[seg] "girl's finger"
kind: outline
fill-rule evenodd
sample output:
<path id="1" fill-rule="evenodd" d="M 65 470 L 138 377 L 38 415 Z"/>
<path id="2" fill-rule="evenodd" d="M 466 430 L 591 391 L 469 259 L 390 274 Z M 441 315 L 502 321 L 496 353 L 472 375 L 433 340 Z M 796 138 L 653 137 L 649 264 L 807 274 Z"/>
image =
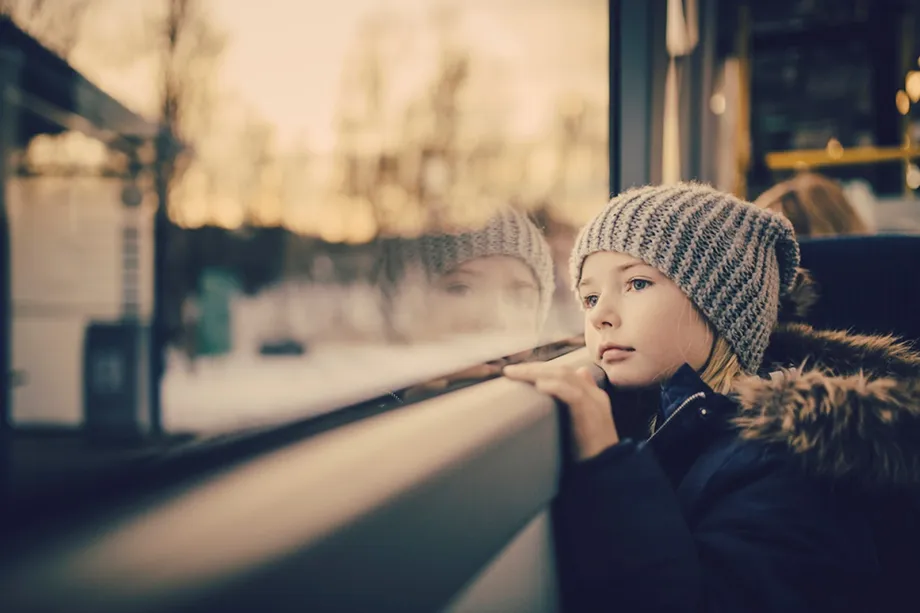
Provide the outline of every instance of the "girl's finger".
<path id="1" fill-rule="evenodd" d="M 578 404 L 584 397 L 584 390 L 579 386 L 572 385 L 570 382 L 563 379 L 553 378 L 543 378 L 537 380 L 534 385 L 537 390 L 543 393 L 553 396 L 571 407 Z"/>
<path id="2" fill-rule="evenodd" d="M 588 395 L 603 393 L 589 369 L 581 369 L 577 371 L 570 368 L 541 363 L 542 364 L 532 364 L 509 366 L 502 371 L 510 379 L 536 384 L 540 381 L 557 380 L 565 383 L 567 398 L 559 398 L 568 403 L 572 402 L 571 398 L 581 399 Z M 550 389 L 562 389 L 558 384 L 544 383 L 542 391 L 553 394 Z M 573 395 L 577 389 L 577 395 Z"/>
<path id="3" fill-rule="evenodd" d="M 587 367 L 582 367 L 576 370 L 576 375 L 580 379 L 589 385 L 593 388 L 597 388 L 598 384 L 593 372 L 591 368 Z"/>
<path id="4" fill-rule="evenodd" d="M 519 364 L 506 366 L 502 371 L 505 376 L 512 379 L 533 382 L 540 378 L 546 378 L 558 374 L 559 369 L 550 365 L 544 364 Z"/>

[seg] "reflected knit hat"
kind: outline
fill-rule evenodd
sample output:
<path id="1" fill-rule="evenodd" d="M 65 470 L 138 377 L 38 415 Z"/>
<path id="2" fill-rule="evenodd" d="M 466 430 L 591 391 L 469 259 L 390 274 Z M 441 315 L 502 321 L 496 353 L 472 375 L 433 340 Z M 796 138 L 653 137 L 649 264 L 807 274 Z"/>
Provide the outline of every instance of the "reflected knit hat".
<path id="1" fill-rule="evenodd" d="M 791 289 L 799 262 L 799 249 L 792 226 L 786 218 L 704 185 L 692 182 L 666 186 L 651 186 L 631 189 L 615 197 L 579 234 L 569 263 L 574 287 L 578 287 L 585 258 L 597 251 L 621 252 L 641 260 L 656 268 L 680 288 L 732 348 L 746 372 L 753 373 L 758 370 L 777 319 L 779 300 Z"/>
<path id="2" fill-rule="evenodd" d="M 541 314 L 544 320 L 549 311 L 555 287 L 553 259 L 549 245 L 540 230 L 526 215 L 511 208 L 504 208 L 494 216 L 482 227 L 453 232 L 445 232 L 424 235 L 413 239 L 396 239 L 387 250 L 389 256 L 401 271 L 412 262 L 420 263 L 429 277 L 437 277 L 472 259 L 493 256 L 506 256 L 518 258 L 532 270 L 539 289 Z"/>

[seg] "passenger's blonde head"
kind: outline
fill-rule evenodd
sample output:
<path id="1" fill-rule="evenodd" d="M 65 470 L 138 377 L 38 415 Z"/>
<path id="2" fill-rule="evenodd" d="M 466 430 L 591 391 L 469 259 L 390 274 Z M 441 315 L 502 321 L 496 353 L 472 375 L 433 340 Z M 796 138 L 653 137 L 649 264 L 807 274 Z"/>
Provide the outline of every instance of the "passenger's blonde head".
<path id="1" fill-rule="evenodd" d="M 869 228 L 856 211 L 837 182 L 818 174 L 805 172 L 773 187 L 762 194 L 753 204 L 780 213 L 789 219 L 798 237 L 812 237 L 863 234 L 869 233 Z"/>

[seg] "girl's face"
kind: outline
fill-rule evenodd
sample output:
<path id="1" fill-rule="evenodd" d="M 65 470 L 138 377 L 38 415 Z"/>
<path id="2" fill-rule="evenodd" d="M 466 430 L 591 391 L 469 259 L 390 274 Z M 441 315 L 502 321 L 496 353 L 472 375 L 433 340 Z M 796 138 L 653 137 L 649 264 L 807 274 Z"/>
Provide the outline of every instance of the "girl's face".
<path id="1" fill-rule="evenodd" d="M 685 362 L 698 371 L 704 366 L 714 341 L 712 331 L 682 291 L 656 269 L 628 255 L 614 252 L 595 252 L 585 259 L 578 291 L 585 313 L 585 338 L 588 349 L 613 385 L 625 387 L 645 387 L 668 380 Z"/>
<path id="2" fill-rule="evenodd" d="M 466 261 L 433 281 L 433 285 L 430 306 L 449 326 L 452 333 L 495 331 L 510 333 L 533 333 L 538 330 L 540 319 L 540 291 L 535 275 L 527 265 L 517 258 L 505 256 L 487 256 Z"/>

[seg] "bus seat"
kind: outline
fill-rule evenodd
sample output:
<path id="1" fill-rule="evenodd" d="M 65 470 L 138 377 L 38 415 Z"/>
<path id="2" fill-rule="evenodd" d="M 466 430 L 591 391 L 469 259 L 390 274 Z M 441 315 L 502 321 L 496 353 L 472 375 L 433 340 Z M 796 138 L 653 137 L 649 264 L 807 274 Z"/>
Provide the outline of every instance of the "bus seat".
<path id="1" fill-rule="evenodd" d="M 858 333 L 873 334 L 893 334 L 920 346 L 920 236 L 896 235 L 875 235 L 804 239 L 800 240 L 802 267 L 810 271 L 818 285 L 819 298 L 805 319 L 816 328 L 834 329 L 848 329 Z"/>
<path id="2" fill-rule="evenodd" d="M 920 236 L 903 235 L 856 236 L 800 240 L 802 267 L 809 270 L 818 284 L 818 298 L 805 319 L 815 327 L 831 329 L 848 329 L 861 333 L 889 333 L 920 346 Z M 874 522 L 881 566 L 886 569 L 882 579 L 882 592 L 886 600 L 877 610 L 906 610 L 917 607 L 905 606 L 914 595 L 904 588 L 920 570 L 920 558 L 916 554 L 920 541 L 920 525 L 917 520 L 920 507 L 920 495 L 915 492 L 892 494 L 892 498 L 877 499 L 873 507 Z"/>

